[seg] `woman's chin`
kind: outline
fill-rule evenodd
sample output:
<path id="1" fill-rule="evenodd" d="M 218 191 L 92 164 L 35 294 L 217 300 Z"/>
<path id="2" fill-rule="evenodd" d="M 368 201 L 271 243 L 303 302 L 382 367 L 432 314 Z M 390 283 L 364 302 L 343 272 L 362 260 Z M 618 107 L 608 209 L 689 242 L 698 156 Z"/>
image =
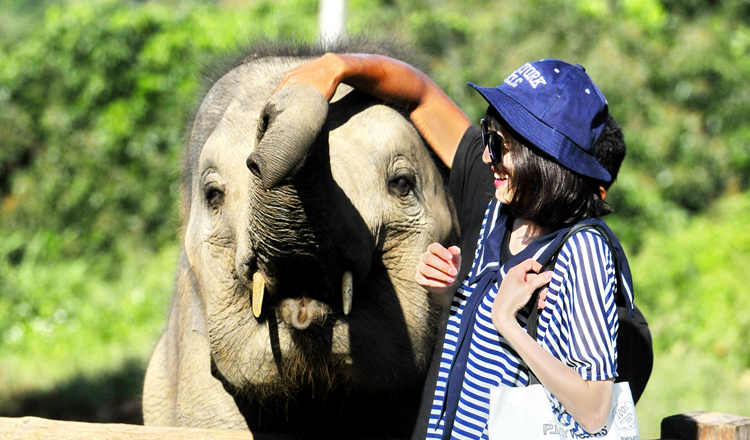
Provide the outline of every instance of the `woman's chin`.
<path id="1" fill-rule="evenodd" d="M 502 204 L 506 205 L 510 203 L 510 199 L 507 195 L 504 190 L 499 190 L 499 189 L 495 192 L 494 196 L 496 200 Z"/>

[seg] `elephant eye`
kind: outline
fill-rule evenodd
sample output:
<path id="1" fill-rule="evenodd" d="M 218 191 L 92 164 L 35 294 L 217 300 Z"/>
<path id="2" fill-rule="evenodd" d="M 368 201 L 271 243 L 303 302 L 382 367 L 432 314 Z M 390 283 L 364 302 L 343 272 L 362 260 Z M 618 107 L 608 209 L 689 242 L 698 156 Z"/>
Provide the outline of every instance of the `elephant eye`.
<path id="1" fill-rule="evenodd" d="M 397 176 L 389 182 L 389 189 L 391 193 L 398 196 L 403 197 L 409 194 L 414 187 L 414 183 L 409 177 L 405 176 Z"/>
<path id="2" fill-rule="evenodd" d="M 205 198 L 207 202 L 210 207 L 215 208 L 219 207 L 223 203 L 224 197 L 224 193 L 223 189 L 218 186 L 210 184 L 206 186 L 205 191 Z"/>

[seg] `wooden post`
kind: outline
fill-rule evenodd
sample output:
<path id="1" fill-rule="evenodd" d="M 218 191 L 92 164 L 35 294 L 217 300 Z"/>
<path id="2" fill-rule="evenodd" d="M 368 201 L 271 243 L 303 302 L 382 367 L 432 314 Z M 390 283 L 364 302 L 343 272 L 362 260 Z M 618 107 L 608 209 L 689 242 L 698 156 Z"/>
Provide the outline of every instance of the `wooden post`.
<path id="1" fill-rule="evenodd" d="M 172 439 L 199 440 L 210 439 L 233 440 L 264 440 L 284 438 L 290 438 L 285 436 L 255 435 L 247 431 L 234 431 L 203 429 L 147 426 L 120 424 L 109 424 L 57 421 L 33 417 L 11 418 L 0 417 L 0 439 L 5 440 L 91 440 L 143 440 Z"/>
<path id="2" fill-rule="evenodd" d="M 713 412 L 697 411 L 668 417 L 662 420 L 661 427 L 661 439 L 666 440 L 750 440 L 750 418 L 735 415 Z"/>

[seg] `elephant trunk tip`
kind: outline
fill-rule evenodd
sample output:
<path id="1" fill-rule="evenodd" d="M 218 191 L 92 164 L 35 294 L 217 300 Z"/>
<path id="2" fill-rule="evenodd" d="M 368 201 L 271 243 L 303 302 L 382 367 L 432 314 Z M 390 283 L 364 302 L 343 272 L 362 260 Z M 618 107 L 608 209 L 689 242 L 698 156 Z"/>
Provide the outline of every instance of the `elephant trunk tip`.
<path id="1" fill-rule="evenodd" d="M 262 174 L 261 169 L 263 161 L 262 157 L 255 153 L 253 153 L 248 157 L 246 161 L 246 165 L 252 174 L 258 178 L 262 178 Z"/>
<path id="2" fill-rule="evenodd" d="M 271 177 L 269 172 L 267 172 L 267 167 L 263 158 L 260 154 L 253 153 L 246 159 L 246 164 L 251 173 L 260 180 L 263 190 L 267 191 L 277 186 L 281 179 L 277 177 Z"/>
<path id="3" fill-rule="evenodd" d="M 293 179 L 310 155 L 318 137 L 322 130 L 326 120 L 328 111 L 328 102 L 318 90 L 311 86 L 300 84 L 287 87 L 273 94 L 261 112 L 256 133 L 255 148 L 248 158 L 246 163 L 251 172 L 260 179 L 264 190 L 273 189 L 286 179 Z"/>

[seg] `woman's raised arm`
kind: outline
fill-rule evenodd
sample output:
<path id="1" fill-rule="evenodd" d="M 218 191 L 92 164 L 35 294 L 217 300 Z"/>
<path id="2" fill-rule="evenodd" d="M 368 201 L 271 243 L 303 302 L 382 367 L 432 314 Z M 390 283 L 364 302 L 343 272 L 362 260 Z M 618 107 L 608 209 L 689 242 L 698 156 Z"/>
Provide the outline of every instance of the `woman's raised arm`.
<path id="1" fill-rule="evenodd" d="M 294 84 L 308 84 L 319 90 L 327 100 L 331 99 L 340 83 L 345 83 L 358 90 L 388 102 L 400 103 L 409 109 L 410 117 L 416 128 L 446 166 L 451 167 L 457 146 L 465 131 L 471 124 L 467 117 L 439 87 L 424 73 L 405 63 L 388 57 L 377 55 L 345 55 L 329 53 L 317 59 L 301 65 L 287 72 L 277 89 Z"/>

